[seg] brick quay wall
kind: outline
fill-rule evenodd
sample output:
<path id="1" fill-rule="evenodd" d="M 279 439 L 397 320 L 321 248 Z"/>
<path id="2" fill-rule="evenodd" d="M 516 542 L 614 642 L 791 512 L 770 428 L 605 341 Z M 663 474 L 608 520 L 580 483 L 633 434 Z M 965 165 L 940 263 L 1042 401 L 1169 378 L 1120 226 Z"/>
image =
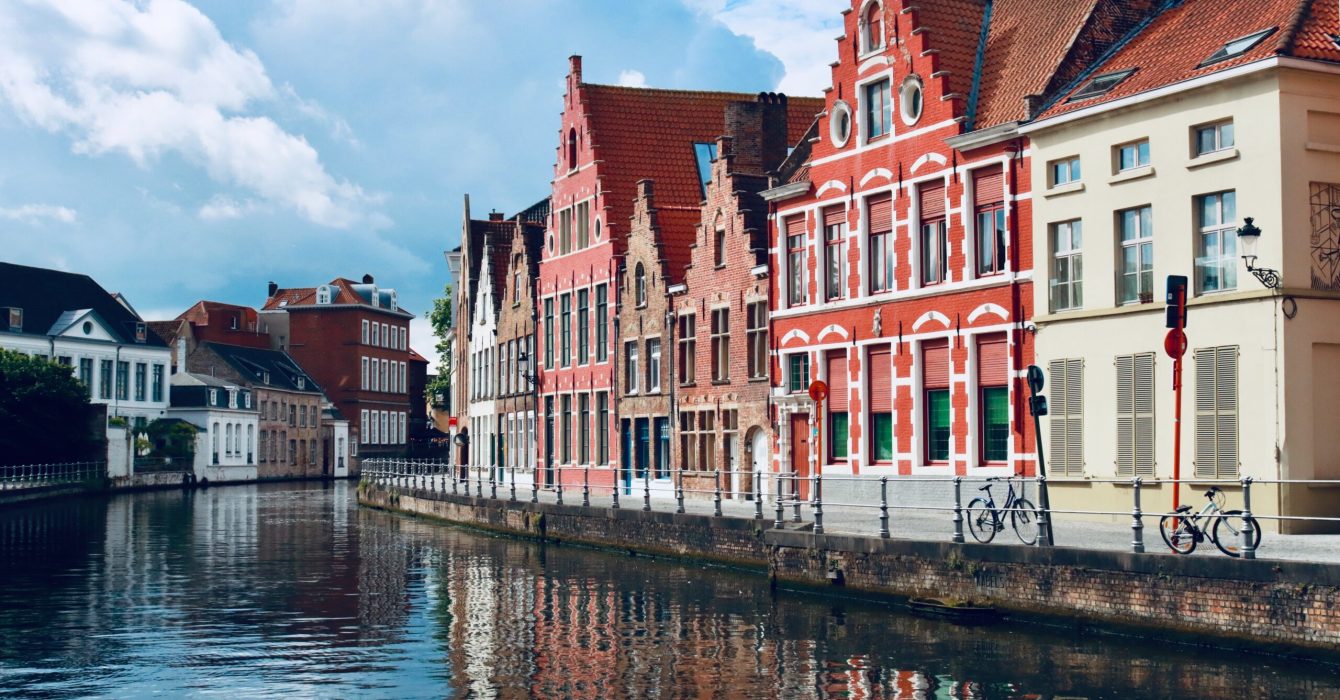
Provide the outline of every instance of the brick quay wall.
<path id="1" fill-rule="evenodd" d="M 570 542 L 645 554 L 702 560 L 765 572 L 776 583 L 816 588 L 841 588 L 880 596 L 948 598 L 988 604 L 1006 612 L 1054 617 L 1139 630 L 1213 644 L 1247 644 L 1285 652 L 1310 651 L 1331 655 L 1340 650 L 1340 564 L 1127 553 L 1085 549 L 966 544 L 841 535 L 816 535 L 806 530 L 774 529 L 772 521 L 662 512 L 506 501 L 362 483 L 358 491 L 361 505 L 552 542 Z"/>

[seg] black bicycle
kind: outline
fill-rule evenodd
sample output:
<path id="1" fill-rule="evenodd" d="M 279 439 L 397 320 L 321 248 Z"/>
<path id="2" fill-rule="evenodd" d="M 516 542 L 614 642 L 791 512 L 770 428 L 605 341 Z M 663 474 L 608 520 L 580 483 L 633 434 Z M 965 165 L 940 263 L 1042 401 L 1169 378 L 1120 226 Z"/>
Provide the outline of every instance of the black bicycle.
<path id="1" fill-rule="evenodd" d="M 1206 504 L 1200 511 L 1192 513 L 1192 505 L 1183 505 L 1174 512 L 1162 516 L 1159 525 L 1162 538 L 1172 551 L 1181 554 L 1191 554 L 1202 540 L 1209 539 L 1222 553 L 1235 558 L 1241 556 L 1243 534 L 1249 521 L 1253 531 L 1253 550 L 1259 546 L 1261 535 L 1260 524 L 1253 518 L 1244 516 L 1241 510 L 1225 510 L 1225 493 L 1216 485 L 1205 492 Z"/>
<path id="2" fill-rule="evenodd" d="M 1008 489 L 1003 507 L 997 508 L 991 493 L 992 483 L 988 483 L 978 489 L 986 493 L 986 498 L 976 497 L 969 503 L 966 513 L 969 531 L 978 542 L 987 543 L 994 539 L 996 533 L 1004 529 L 1007 515 L 1015 533 L 1024 544 L 1033 545 L 1037 540 L 1039 532 L 1037 507 L 1025 498 L 1022 493 L 1016 494 L 1013 477 L 991 477 L 987 482 L 1005 481 Z"/>

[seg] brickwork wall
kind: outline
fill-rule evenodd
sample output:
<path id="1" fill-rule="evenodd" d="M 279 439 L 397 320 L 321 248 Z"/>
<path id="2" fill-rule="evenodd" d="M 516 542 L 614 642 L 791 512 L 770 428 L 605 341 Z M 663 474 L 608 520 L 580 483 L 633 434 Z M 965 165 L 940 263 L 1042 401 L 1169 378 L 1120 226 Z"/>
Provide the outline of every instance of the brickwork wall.
<path id="1" fill-rule="evenodd" d="M 498 321 L 498 347 L 507 347 L 510 342 L 514 350 L 509 356 L 514 367 L 517 349 L 533 355 L 539 344 L 534 341 L 536 326 L 536 314 L 533 271 L 537 268 L 538 260 L 531 260 L 531 250 L 538 252 L 538 245 L 527 246 L 525 235 L 541 235 L 538 231 L 528 234 L 525 226 L 517 225 L 510 243 L 511 251 Z M 504 383 L 497 402 L 498 411 L 502 416 L 534 414 L 538 411 L 534 385 L 518 376 L 510 384 Z M 529 469 L 537 463 L 538 457 L 525 442 L 525 426 L 521 426 L 522 439 L 512 439 L 505 448 L 514 452 L 512 460 L 523 469 Z M 537 358 L 529 355 L 526 373 L 533 376 L 537 371 Z"/>

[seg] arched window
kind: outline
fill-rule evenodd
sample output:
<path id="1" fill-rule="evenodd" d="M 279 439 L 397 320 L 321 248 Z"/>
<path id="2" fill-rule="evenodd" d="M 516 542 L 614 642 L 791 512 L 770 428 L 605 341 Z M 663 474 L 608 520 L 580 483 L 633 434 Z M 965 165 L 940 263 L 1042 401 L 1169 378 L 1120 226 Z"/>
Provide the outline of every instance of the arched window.
<path id="1" fill-rule="evenodd" d="M 220 428 L 220 423 L 214 422 L 211 437 L 213 464 L 219 464 L 219 442 L 220 438 L 219 434 Z"/>
<path id="2" fill-rule="evenodd" d="M 225 424 L 225 452 L 230 457 L 233 451 L 232 445 L 233 439 L 233 428 L 232 424 Z"/>
<path id="3" fill-rule="evenodd" d="M 635 269 L 635 298 L 637 307 L 644 307 L 647 303 L 647 292 L 644 266 L 639 262 Z"/>
<path id="4" fill-rule="evenodd" d="M 577 134 L 575 127 L 569 129 L 567 140 L 567 163 L 569 171 L 577 168 Z"/>
<path id="5" fill-rule="evenodd" d="M 862 40 L 864 53 L 884 48 L 884 30 L 882 20 L 882 8 L 879 2 L 871 2 L 867 7 L 862 18 L 863 31 Z"/>
<path id="6" fill-rule="evenodd" d="M 254 432 L 255 428 L 251 425 L 247 425 L 246 432 L 246 445 L 247 463 L 250 464 L 254 461 L 255 445 L 255 437 Z"/>

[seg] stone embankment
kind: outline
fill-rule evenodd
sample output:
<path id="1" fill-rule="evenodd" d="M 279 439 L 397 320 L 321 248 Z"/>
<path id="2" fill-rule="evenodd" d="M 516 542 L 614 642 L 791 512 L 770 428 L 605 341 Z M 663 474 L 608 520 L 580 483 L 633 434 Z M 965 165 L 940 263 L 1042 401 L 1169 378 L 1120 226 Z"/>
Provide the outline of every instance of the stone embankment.
<path id="1" fill-rule="evenodd" d="M 769 520 L 509 501 L 382 486 L 366 481 L 359 486 L 359 500 L 363 505 L 552 542 L 570 542 L 647 554 L 704 560 L 760 571 L 778 583 L 823 588 L 836 586 L 871 594 L 899 597 L 929 596 L 986 603 L 1008 612 L 1055 617 L 1177 635 L 1181 638 L 1216 643 L 1243 643 L 1285 651 L 1309 650 L 1333 654 L 1340 650 L 1340 564 L 1257 559 L 1253 561 L 1207 556 L 1144 555 L 1066 547 L 1049 548 L 940 542 L 845 535 L 816 535 L 804 529 L 775 528 Z"/>

